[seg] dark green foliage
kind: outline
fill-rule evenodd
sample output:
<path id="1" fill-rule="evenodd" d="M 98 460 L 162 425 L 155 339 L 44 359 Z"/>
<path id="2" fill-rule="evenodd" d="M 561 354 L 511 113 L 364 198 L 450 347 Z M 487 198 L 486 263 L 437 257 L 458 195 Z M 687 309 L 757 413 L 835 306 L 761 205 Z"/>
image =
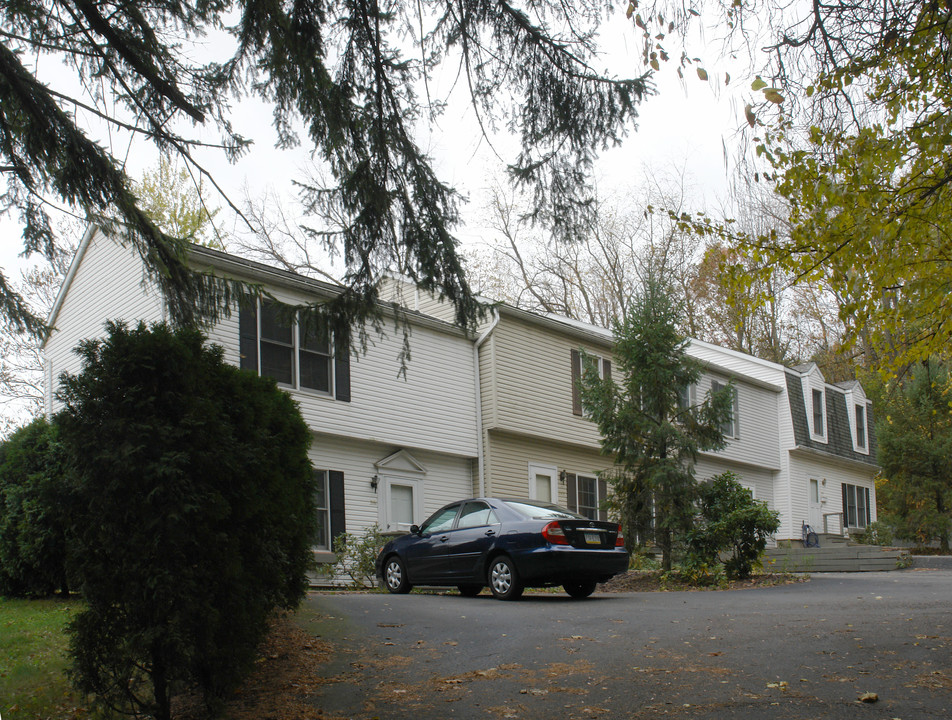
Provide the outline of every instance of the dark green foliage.
<path id="1" fill-rule="evenodd" d="M 131 329 L 109 323 L 107 340 L 82 343 L 83 371 L 77 376 L 63 376 L 61 396 L 67 407 L 56 417 L 75 481 L 75 511 L 71 528 L 72 569 L 88 606 L 70 626 L 75 683 L 105 706 L 168 718 L 170 697 L 190 686 L 200 687 L 211 707 L 248 672 L 274 607 L 293 608 L 304 595 L 315 522 L 312 471 L 307 456 L 310 434 L 293 400 L 270 380 L 224 364 L 220 347 L 204 348 L 202 334 L 193 330 L 172 331 L 166 324 Z"/>
<path id="2" fill-rule="evenodd" d="M 879 449 L 878 460 L 882 468 L 881 480 L 877 482 L 877 499 L 880 519 L 890 523 L 897 537 L 910 540 L 924 545 L 937 540 L 942 550 L 949 552 L 952 524 L 952 377 L 946 364 L 935 361 L 928 361 L 912 367 L 903 384 L 892 387 L 877 427 Z"/>
<path id="3" fill-rule="evenodd" d="M 174 320 L 217 316 L 229 287 L 186 269 L 184 241 L 161 232 L 141 209 L 119 161 L 86 135 L 84 119 L 96 120 L 181 157 L 199 175 L 192 149 L 209 144 L 197 138 L 220 132 L 222 152 L 235 159 L 248 144 L 229 124 L 229 103 L 246 94 L 272 103 L 279 147 L 296 146 L 303 127 L 311 153 L 331 181 L 303 184 L 306 209 L 336 223 L 310 231 L 310 239 L 332 245 L 347 266 L 343 295 L 323 308 L 337 337 L 345 341 L 350 322 L 374 315 L 380 270 L 400 271 L 454 303 L 460 324 L 473 324 L 479 307 L 466 280 L 453 231 L 458 219 L 458 194 L 438 178 L 427 155 L 417 144 L 419 124 L 442 111 L 441 98 L 420 99 L 415 92 L 446 63 L 462 74 L 474 108 L 487 132 L 501 127 L 520 136 L 522 150 L 510 169 L 513 179 L 533 190 L 535 218 L 547 222 L 561 239 L 577 239 L 593 215 L 589 176 L 597 152 L 618 143 L 633 127 L 637 104 L 649 90 L 644 78 L 622 79 L 595 72 L 597 28 L 607 12 L 603 2 L 543 2 L 521 6 L 481 0 L 368 3 L 357 0 L 221 1 L 192 3 L 176 0 L 151 3 L 19 0 L 2 4 L 0 19 L 5 30 L 0 47 L 0 161 L 10 186 L 0 210 L 19 207 L 28 248 L 49 252 L 55 243 L 44 203 L 46 194 L 86 211 L 96 222 L 129 237 L 164 290 Z M 35 329 L 42 325 L 18 300 L 0 278 L 0 305 L 6 313 Z M 207 54 L 191 42 L 214 32 L 221 62 L 199 62 Z M 37 70 L 61 61 L 79 77 L 37 77 Z M 183 133 L 196 123 L 205 127 L 193 137 Z M 91 91 L 73 96 L 78 79 Z"/>
<path id="4" fill-rule="evenodd" d="M 741 579 L 749 577 L 756 562 L 765 548 L 768 537 L 780 528 L 779 513 L 768 508 L 766 503 L 754 500 L 750 492 L 739 483 L 736 474 L 727 471 L 698 486 L 697 515 L 694 526 L 687 535 L 689 549 L 688 564 L 714 566 L 720 563 L 721 553 L 729 552 L 732 556 L 723 563 L 728 579 Z"/>
<path id="5" fill-rule="evenodd" d="M 48 596 L 58 591 L 65 595 L 69 593 L 66 562 L 67 551 L 66 528 L 69 517 L 69 497 L 62 452 L 57 437 L 56 429 L 42 417 L 13 433 L 0 447 L 0 594 L 11 596 Z"/>
<path id="6" fill-rule="evenodd" d="M 717 450 L 726 445 L 720 428 L 732 417 L 733 389 L 730 384 L 698 403 L 682 403 L 683 391 L 697 383 L 701 375 L 700 365 L 686 354 L 686 340 L 677 330 L 682 310 L 666 287 L 656 280 L 648 280 L 642 293 L 635 297 L 625 318 L 614 326 L 616 368 L 620 369 L 621 382 L 600 378 L 586 362 L 581 385 L 583 403 L 600 429 L 603 454 L 614 457 L 618 470 L 605 476 L 613 485 L 615 506 L 620 512 L 627 541 L 654 539 L 662 549 L 664 570 L 670 570 L 674 541 L 692 526 L 695 485 L 693 466 L 700 451 Z M 642 525 L 654 507 L 653 529 Z"/>

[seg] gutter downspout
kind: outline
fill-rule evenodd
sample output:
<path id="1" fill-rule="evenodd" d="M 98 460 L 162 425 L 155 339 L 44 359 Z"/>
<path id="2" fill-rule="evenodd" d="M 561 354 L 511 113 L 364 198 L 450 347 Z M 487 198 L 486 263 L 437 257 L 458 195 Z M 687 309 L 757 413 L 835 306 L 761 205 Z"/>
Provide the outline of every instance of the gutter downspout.
<path id="1" fill-rule="evenodd" d="M 475 387 L 477 437 L 478 497 L 485 497 L 486 490 L 483 435 L 481 391 L 481 382 L 479 366 L 479 350 L 501 320 L 497 308 L 492 308 L 493 321 L 475 341 L 473 350 Z"/>

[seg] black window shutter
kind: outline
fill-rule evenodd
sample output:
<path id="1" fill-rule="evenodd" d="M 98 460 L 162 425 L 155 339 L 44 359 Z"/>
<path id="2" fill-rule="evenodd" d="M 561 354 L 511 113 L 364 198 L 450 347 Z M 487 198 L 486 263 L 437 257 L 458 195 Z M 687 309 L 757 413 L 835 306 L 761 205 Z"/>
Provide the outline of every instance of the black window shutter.
<path id="1" fill-rule="evenodd" d="M 257 305 L 257 304 L 251 307 L 241 306 L 239 312 L 239 367 L 257 372 L 258 368 Z"/>
<path id="2" fill-rule="evenodd" d="M 330 520 L 331 542 L 333 547 L 333 540 L 342 533 L 346 532 L 345 504 L 344 489 L 344 476 L 343 472 L 337 471 L 328 471 L 328 486 L 330 498 Z"/>
<path id="3" fill-rule="evenodd" d="M 607 483 L 604 479 L 598 478 L 598 500 L 599 504 L 598 515 L 598 519 L 603 521 L 607 520 L 607 512 L 605 508 L 605 503 L 607 499 Z"/>
<path id="4" fill-rule="evenodd" d="M 335 351 L 335 356 L 334 360 L 335 366 L 335 397 L 337 401 L 347 402 L 351 402 L 350 360 L 349 350 L 345 347 L 338 347 Z"/>
<path id="5" fill-rule="evenodd" d="M 566 473 L 567 499 L 567 505 L 569 510 L 577 511 L 578 507 L 577 498 L 577 479 L 575 474 L 570 474 Z"/>
<path id="6" fill-rule="evenodd" d="M 611 361 L 604 359 L 602 360 L 603 372 L 603 379 L 611 381 L 612 377 L 612 368 Z"/>
<path id="7" fill-rule="evenodd" d="M 571 368 L 572 392 L 573 414 L 579 416 L 583 415 L 579 383 L 581 376 L 581 358 L 579 350 L 571 350 Z"/>
<path id="8" fill-rule="evenodd" d="M 865 527 L 869 526 L 871 522 L 870 497 L 870 493 L 869 488 L 863 488 L 865 495 Z"/>
<path id="9" fill-rule="evenodd" d="M 841 485 L 842 495 L 843 526 L 848 526 L 849 521 L 848 498 L 848 488 L 845 483 Z"/>

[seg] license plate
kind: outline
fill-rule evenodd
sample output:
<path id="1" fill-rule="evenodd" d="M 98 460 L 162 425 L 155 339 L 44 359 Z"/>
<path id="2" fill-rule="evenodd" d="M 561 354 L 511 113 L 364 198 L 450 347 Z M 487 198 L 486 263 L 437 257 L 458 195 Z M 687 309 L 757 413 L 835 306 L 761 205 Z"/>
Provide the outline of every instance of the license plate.
<path id="1" fill-rule="evenodd" d="M 588 533 L 584 533 L 584 539 L 586 544 L 596 544 L 600 545 L 602 541 L 600 534 L 596 533 L 590 533 L 586 532 Z"/>

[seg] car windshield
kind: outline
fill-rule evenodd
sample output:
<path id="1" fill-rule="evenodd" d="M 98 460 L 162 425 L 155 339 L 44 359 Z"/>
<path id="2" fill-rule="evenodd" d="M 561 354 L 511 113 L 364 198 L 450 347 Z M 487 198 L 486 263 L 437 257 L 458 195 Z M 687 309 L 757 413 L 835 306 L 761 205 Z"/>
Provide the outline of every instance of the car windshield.
<path id="1" fill-rule="evenodd" d="M 519 501 L 505 501 L 506 505 L 525 517 L 531 519 L 584 519 L 584 516 L 580 515 L 560 506 L 548 504 L 537 504 L 529 502 Z"/>

